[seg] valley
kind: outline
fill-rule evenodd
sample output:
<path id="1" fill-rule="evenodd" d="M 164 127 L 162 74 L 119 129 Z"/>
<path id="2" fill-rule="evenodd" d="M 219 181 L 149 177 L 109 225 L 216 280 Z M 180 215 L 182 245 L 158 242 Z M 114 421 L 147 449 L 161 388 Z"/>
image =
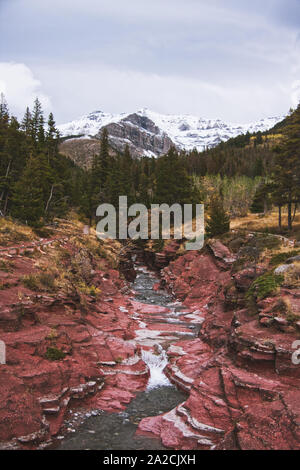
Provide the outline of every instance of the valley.
<path id="1" fill-rule="evenodd" d="M 300 23 L 300 1 L 286 0 L 245 2 L 213 0 L 103 2 L 95 0 L 0 1 L 1 43 L 0 76 L 0 452 L 30 464 L 60 464 L 62 456 L 82 466 L 121 465 L 134 468 L 144 465 L 202 466 L 203 450 L 215 459 L 224 451 L 247 451 L 235 454 L 248 458 L 249 451 L 300 451 Z"/>
<path id="2" fill-rule="evenodd" d="M 298 421 L 299 407 L 299 367 L 292 362 L 293 344 L 299 333 L 299 288 L 290 275 L 280 279 L 279 287 L 264 287 L 263 294 L 251 287 L 270 272 L 270 263 L 278 267 L 298 249 L 293 242 L 268 235 L 257 235 L 244 231 L 228 234 L 220 240 L 209 240 L 201 251 L 180 251 L 180 241 L 170 241 L 158 252 L 132 246 L 120 266 L 114 265 L 120 259 L 118 242 L 94 242 L 94 232 L 84 236 L 82 224 L 61 221 L 51 239 L 7 248 L 2 251 L 0 334 L 7 346 L 7 363 L 1 366 L 0 437 L 2 449 L 71 448 L 90 449 L 299 449 Z M 255 268 L 250 259 L 241 257 L 242 246 L 259 248 L 260 258 Z M 290 274 L 297 265 L 297 261 L 290 260 Z M 254 292 L 250 303 L 247 292 Z"/>

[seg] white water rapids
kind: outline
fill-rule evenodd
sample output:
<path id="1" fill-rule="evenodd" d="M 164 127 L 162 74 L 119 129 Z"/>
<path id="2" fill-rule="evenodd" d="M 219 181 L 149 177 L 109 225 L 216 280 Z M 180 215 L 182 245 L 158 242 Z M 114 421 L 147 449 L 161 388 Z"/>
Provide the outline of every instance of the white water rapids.
<path id="1" fill-rule="evenodd" d="M 142 350 L 142 358 L 149 368 L 150 372 L 150 377 L 147 386 L 147 390 L 151 390 L 158 387 L 167 386 L 172 386 L 172 385 L 166 376 L 163 371 L 168 362 L 167 354 L 160 344 L 157 344 L 156 351 L 157 349 L 157 354 L 150 351 Z"/>

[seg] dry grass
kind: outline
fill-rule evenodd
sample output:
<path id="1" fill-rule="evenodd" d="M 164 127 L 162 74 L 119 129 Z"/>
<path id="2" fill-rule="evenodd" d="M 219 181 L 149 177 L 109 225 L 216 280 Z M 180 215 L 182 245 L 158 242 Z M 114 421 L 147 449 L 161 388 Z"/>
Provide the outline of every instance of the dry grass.
<path id="1" fill-rule="evenodd" d="M 278 211 L 273 211 L 268 213 L 263 217 L 259 215 L 255 214 L 249 214 L 245 217 L 231 220 L 231 229 L 239 230 L 243 230 L 263 232 L 268 232 L 278 234 L 280 233 L 278 227 Z M 300 214 L 298 214 L 295 219 L 294 224 L 293 231 L 287 235 L 291 238 L 296 238 L 294 239 L 300 240 Z M 287 230 L 287 213 L 283 211 L 282 220 L 283 231 Z"/>
<path id="2" fill-rule="evenodd" d="M 78 290 L 82 293 L 96 298 L 101 294 L 101 290 L 93 285 L 90 285 L 90 286 L 83 282 L 78 285 Z"/>
<path id="3" fill-rule="evenodd" d="M 31 274 L 23 276 L 22 281 L 23 285 L 29 289 L 34 291 L 38 291 L 53 292 L 57 289 L 57 285 L 56 280 L 57 274 L 52 270 L 47 270 L 37 273 Z"/>
<path id="4" fill-rule="evenodd" d="M 47 250 L 50 256 L 38 254 L 38 256 L 32 255 L 35 260 L 33 273 L 22 278 L 22 283 L 28 288 L 34 291 L 42 291 L 55 294 L 58 291 L 66 295 L 76 295 L 84 305 L 86 295 L 96 297 L 100 294 L 100 290 L 93 283 L 93 270 L 105 270 L 110 267 L 117 268 L 119 256 L 122 246 L 119 242 L 108 240 L 102 241 L 98 240 L 95 230 L 91 229 L 89 235 L 84 235 L 84 225 L 76 219 L 72 221 L 64 220 L 57 220 L 55 231 L 57 232 L 57 236 L 68 237 L 69 241 L 68 246 L 64 247 L 58 244 L 51 249 Z"/>
<path id="5" fill-rule="evenodd" d="M 284 315 L 288 315 L 292 313 L 291 304 L 290 300 L 287 298 L 283 298 L 280 298 L 273 307 L 271 311 L 275 314 L 279 313 Z"/>
<path id="6" fill-rule="evenodd" d="M 5 273 L 13 272 L 14 264 L 15 263 L 11 260 L 8 260 L 0 259 L 0 271 L 7 272 Z"/>
<path id="7" fill-rule="evenodd" d="M 285 264 L 288 259 L 296 256 L 300 254 L 300 250 L 291 250 L 286 246 L 282 246 L 280 250 L 275 253 L 272 253 L 272 255 L 270 259 L 270 265 L 273 266 L 277 266 L 281 264 Z"/>
<path id="8" fill-rule="evenodd" d="M 293 288 L 299 288 L 300 286 L 300 264 L 298 261 L 295 265 L 284 274 L 284 284 L 286 287 Z"/>
<path id="9" fill-rule="evenodd" d="M 8 218 L 0 217 L 0 246 L 8 246 L 22 242 L 30 241 L 35 240 L 38 238 L 31 228 L 14 222 Z"/>

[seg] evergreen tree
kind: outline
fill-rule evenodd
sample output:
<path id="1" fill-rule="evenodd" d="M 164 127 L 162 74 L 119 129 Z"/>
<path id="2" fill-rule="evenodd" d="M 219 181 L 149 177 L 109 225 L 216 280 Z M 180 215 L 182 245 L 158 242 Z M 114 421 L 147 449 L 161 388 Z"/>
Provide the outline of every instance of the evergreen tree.
<path id="1" fill-rule="evenodd" d="M 155 201 L 160 204 L 165 203 L 169 204 L 178 203 L 182 205 L 190 203 L 200 202 L 200 199 L 194 186 L 192 178 L 189 176 L 185 167 L 185 162 L 183 157 L 178 154 L 175 148 L 171 148 L 166 156 L 160 158 L 157 163 L 156 172 L 156 178 Z"/>
<path id="2" fill-rule="evenodd" d="M 46 214 L 47 203 L 51 194 L 53 182 L 53 175 L 50 167 L 44 154 L 37 154 L 39 155 L 31 156 L 27 163 L 23 173 L 19 181 L 15 184 L 13 196 L 13 206 L 12 215 L 26 223 L 33 226 L 38 226 L 42 225 L 42 220 Z"/>
<path id="3" fill-rule="evenodd" d="M 21 124 L 21 128 L 25 133 L 28 137 L 30 135 L 32 123 L 32 116 L 29 107 L 28 108 L 27 106 L 26 111 Z"/>
<path id="4" fill-rule="evenodd" d="M 89 194 L 90 204 L 89 204 L 91 213 L 89 215 L 91 221 L 95 216 L 98 205 L 104 202 L 109 202 L 109 197 L 108 192 L 109 188 L 107 183 L 110 171 L 110 159 L 109 152 L 108 135 L 107 130 L 105 127 L 102 132 L 100 144 L 100 152 L 94 156 L 91 169 L 89 173 L 89 181 L 88 188 Z M 88 206 L 85 204 L 86 208 Z"/>
<path id="5" fill-rule="evenodd" d="M 254 166 L 253 177 L 259 176 L 263 176 L 264 172 L 263 160 L 262 160 L 261 156 L 258 156 L 256 159 Z"/>
<path id="6" fill-rule="evenodd" d="M 9 113 L 8 106 L 5 97 L 6 96 L 2 93 L 1 92 L 0 99 L 0 126 L 9 124 L 8 123 L 9 117 Z"/>
<path id="7" fill-rule="evenodd" d="M 132 205 L 135 201 L 135 194 L 133 176 L 133 162 L 128 145 L 126 145 L 124 154 L 121 158 L 120 179 L 120 196 L 127 196 L 128 206 Z"/>
<path id="8" fill-rule="evenodd" d="M 288 207 L 288 229 L 292 231 L 292 223 L 293 219 L 292 210 L 292 205 L 297 204 L 300 200 L 300 103 L 296 110 L 288 119 L 288 124 L 285 129 L 284 134 L 284 139 L 282 145 L 278 148 L 276 152 L 274 173 L 273 174 L 273 195 L 280 207 L 287 205 Z"/>
<path id="9" fill-rule="evenodd" d="M 45 132 L 44 128 L 45 124 L 43 115 L 41 115 L 39 121 L 37 137 L 38 142 L 38 146 L 41 152 L 43 150 L 45 142 Z"/>
<path id="10" fill-rule="evenodd" d="M 104 193 L 104 186 L 101 159 L 99 153 L 93 157 L 92 167 L 89 173 L 89 181 L 86 190 L 89 196 L 90 204 L 89 206 L 90 212 L 89 216 L 91 220 L 95 217 L 96 211 L 96 207 L 103 202 L 105 198 Z"/>
<path id="11" fill-rule="evenodd" d="M 56 127 L 54 118 L 52 113 L 50 113 L 48 119 L 48 126 L 45 139 L 47 148 L 48 162 L 50 162 L 58 152 L 59 136 L 59 132 L 57 128 Z"/>
<path id="12" fill-rule="evenodd" d="M 150 193 L 151 189 L 151 183 L 149 177 L 148 168 L 146 164 L 141 170 L 141 172 L 138 183 L 137 190 L 138 200 L 139 202 L 144 204 L 148 209 L 151 203 L 152 202 Z"/>
<path id="13" fill-rule="evenodd" d="M 36 98 L 34 102 L 34 106 L 32 114 L 31 125 L 31 136 L 33 140 L 37 142 L 38 140 L 38 136 L 40 129 L 41 125 L 44 124 L 43 113 L 41 104 L 38 98 Z"/>
<path id="14" fill-rule="evenodd" d="M 52 114 L 49 117 L 47 133 L 44 132 L 44 122 L 41 104 L 36 99 L 33 114 L 27 109 L 21 127 L 15 118 L 9 116 L 8 108 L 3 96 L 0 105 L 0 210 L 2 215 L 12 215 L 23 221 L 27 221 L 32 224 L 37 224 L 52 217 L 64 215 L 66 210 L 74 205 L 81 206 L 86 186 L 84 179 L 86 174 L 68 158 L 60 154 L 58 149 L 59 137 Z M 79 186 L 83 189 L 78 193 Z"/>
<path id="15" fill-rule="evenodd" d="M 262 133 L 259 131 L 257 134 L 256 139 L 255 141 L 257 145 L 259 145 L 263 144 L 263 140 Z"/>
<path id="16" fill-rule="evenodd" d="M 117 208 L 119 204 L 119 196 L 122 196 L 122 188 L 121 165 L 121 156 L 111 157 L 111 162 L 110 171 L 109 171 L 105 186 L 105 193 L 109 202 Z"/>
<path id="17" fill-rule="evenodd" d="M 105 127 L 102 131 L 101 137 L 100 148 L 100 154 L 101 166 L 102 170 L 101 185 L 105 185 L 108 176 L 110 165 L 109 144 L 108 136 L 108 132 L 106 128 Z"/>
<path id="18" fill-rule="evenodd" d="M 2 214 L 6 215 L 9 209 L 10 205 L 13 186 L 20 176 L 24 168 L 26 160 L 26 152 L 25 137 L 19 130 L 19 124 L 16 118 L 12 117 L 7 127 L 5 134 L 4 143 L 1 151 L 0 152 L 1 157 L 0 162 L 0 202 Z"/>
<path id="19" fill-rule="evenodd" d="M 222 198 L 218 195 L 213 195 L 210 201 L 208 213 L 209 217 L 208 223 L 207 221 L 206 226 L 206 232 L 209 237 L 213 237 L 216 236 L 221 235 L 228 232 L 230 228 L 230 220 L 228 214 L 225 212 Z"/>
<path id="20" fill-rule="evenodd" d="M 270 185 L 269 185 L 264 182 L 262 182 L 258 187 L 255 193 L 255 195 L 251 206 L 250 209 L 251 212 L 256 214 L 259 213 L 263 213 L 267 211 L 271 207 L 270 196 Z"/>

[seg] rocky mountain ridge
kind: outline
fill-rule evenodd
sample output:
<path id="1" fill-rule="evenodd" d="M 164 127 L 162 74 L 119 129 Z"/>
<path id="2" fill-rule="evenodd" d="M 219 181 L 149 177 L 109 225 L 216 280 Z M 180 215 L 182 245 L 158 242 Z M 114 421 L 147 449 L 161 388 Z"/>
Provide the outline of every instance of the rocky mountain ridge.
<path id="1" fill-rule="evenodd" d="M 167 152 L 172 145 L 176 146 L 178 149 L 191 150 L 195 148 L 199 151 L 216 146 L 221 142 L 245 133 L 265 132 L 282 120 L 284 116 L 267 118 L 252 123 L 244 124 L 230 124 L 218 119 L 207 119 L 190 115 L 168 115 L 160 114 L 145 108 L 134 113 L 128 114 L 124 113 L 118 114 L 113 114 L 96 111 L 71 122 L 58 126 L 62 137 L 70 137 L 77 140 L 97 140 L 100 136 L 102 128 L 106 127 L 108 131 L 111 147 L 117 151 L 123 151 L 127 143 L 133 155 L 137 157 L 142 156 L 160 156 Z"/>

